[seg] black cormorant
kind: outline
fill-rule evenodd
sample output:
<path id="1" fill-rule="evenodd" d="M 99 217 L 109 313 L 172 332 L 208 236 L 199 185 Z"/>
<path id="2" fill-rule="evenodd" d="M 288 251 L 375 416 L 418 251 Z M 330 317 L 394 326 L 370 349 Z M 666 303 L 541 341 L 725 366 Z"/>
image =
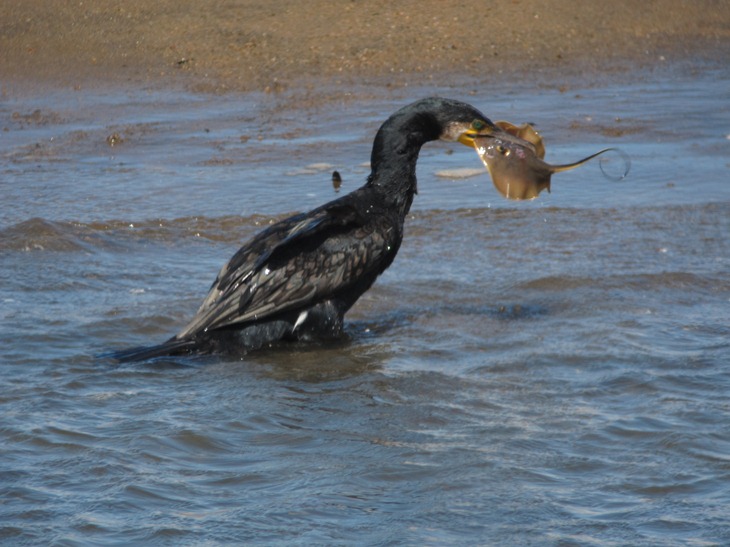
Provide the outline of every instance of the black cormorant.
<path id="1" fill-rule="evenodd" d="M 123 351 L 113 355 L 120 360 L 137 360 L 169 355 L 208 353 L 242 353 L 282 340 L 325 340 L 340 336 L 344 315 L 394 259 L 402 242 L 404 221 L 417 191 L 415 170 L 420 148 L 427 142 L 439 139 L 472 145 L 475 137 L 503 133 L 485 115 L 466 103 L 442 98 L 426 98 L 404 107 L 388 118 L 376 133 L 371 156 L 371 172 L 363 187 L 308 212 L 283 219 L 257 234 L 241 248 L 221 270 L 196 315 L 180 333 L 160 345 Z"/>

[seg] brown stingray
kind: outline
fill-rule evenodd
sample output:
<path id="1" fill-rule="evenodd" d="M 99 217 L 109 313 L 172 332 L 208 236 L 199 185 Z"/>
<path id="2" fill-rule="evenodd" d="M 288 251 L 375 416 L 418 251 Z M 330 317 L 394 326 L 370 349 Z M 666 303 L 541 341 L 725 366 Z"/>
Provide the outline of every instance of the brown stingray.
<path id="1" fill-rule="evenodd" d="M 581 165 L 603 153 L 615 149 L 607 148 L 573 163 L 560 165 L 552 165 L 543 161 L 545 149 L 542 137 L 530 124 L 516 126 L 508 122 L 500 121 L 495 124 L 506 132 L 502 135 L 489 135 L 477 136 L 474 140 L 475 149 L 488 170 L 496 189 L 506 198 L 519 200 L 536 198 L 543 189 L 550 191 L 551 178 L 552 174 L 572 169 Z"/>

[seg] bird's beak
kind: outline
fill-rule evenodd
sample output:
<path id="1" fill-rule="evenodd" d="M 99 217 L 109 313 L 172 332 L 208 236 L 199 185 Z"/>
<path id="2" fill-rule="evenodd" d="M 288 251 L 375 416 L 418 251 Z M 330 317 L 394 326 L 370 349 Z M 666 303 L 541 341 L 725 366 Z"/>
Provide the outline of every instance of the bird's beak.
<path id="1" fill-rule="evenodd" d="M 457 138 L 458 142 L 471 148 L 475 148 L 474 140 L 480 137 L 495 137 L 500 135 L 505 132 L 495 125 L 485 123 L 484 126 L 477 129 L 472 125 L 466 128 Z"/>

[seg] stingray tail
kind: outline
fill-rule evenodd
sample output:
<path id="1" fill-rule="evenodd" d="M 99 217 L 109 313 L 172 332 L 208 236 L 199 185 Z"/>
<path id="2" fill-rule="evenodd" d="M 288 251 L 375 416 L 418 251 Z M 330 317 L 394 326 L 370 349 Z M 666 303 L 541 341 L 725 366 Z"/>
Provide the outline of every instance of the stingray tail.
<path id="1" fill-rule="evenodd" d="M 578 161 L 568 164 L 556 165 L 552 165 L 553 172 L 561 172 L 570 170 L 575 168 L 585 163 L 598 156 L 610 151 L 616 151 L 619 149 L 613 148 L 605 148 Z"/>
<path id="2" fill-rule="evenodd" d="M 161 344 L 152 346 L 136 347 L 106 354 L 102 357 L 107 357 L 122 362 L 143 361 L 161 357 L 180 355 L 187 355 L 194 352 L 196 348 L 196 344 L 194 340 L 173 338 Z"/>

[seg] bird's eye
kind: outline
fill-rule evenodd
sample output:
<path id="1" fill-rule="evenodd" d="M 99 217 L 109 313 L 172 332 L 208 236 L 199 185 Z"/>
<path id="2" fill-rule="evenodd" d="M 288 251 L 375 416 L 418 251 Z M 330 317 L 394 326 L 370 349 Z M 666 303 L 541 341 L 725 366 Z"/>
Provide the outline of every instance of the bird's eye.
<path id="1" fill-rule="evenodd" d="M 484 122 L 478 119 L 477 119 L 472 122 L 471 127 L 473 129 L 477 131 L 478 131 L 482 130 L 485 126 Z"/>

